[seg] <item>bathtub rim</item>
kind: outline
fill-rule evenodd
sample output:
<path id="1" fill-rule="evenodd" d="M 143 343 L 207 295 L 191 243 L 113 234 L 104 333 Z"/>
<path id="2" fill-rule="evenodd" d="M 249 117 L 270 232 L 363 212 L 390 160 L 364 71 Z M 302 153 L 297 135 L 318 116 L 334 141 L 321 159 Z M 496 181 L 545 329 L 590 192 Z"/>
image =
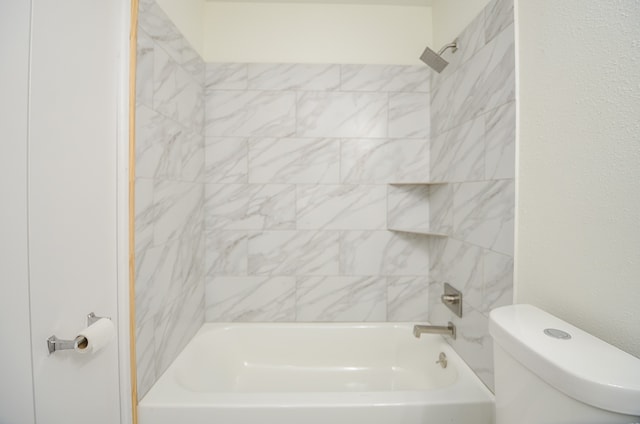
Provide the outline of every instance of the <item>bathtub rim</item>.
<path id="1" fill-rule="evenodd" d="M 198 337 L 210 332 L 231 327 L 295 327 L 308 326 L 312 327 L 369 328 L 399 328 L 410 334 L 414 324 L 430 324 L 426 322 L 274 322 L 270 323 L 228 322 L 205 322 L 174 360 L 139 402 L 140 408 L 170 408 L 181 407 L 216 408 L 289 407 L 294 404 L 297 408 L 325 406 L 343 407 L 421 405 L 432 404 L 475 404 L 494 403 L 494 395 L 442 336 L 426 334 L 420 337 L 435 342 L 455 365 L 459 381 L 449 386 L 424 390 L 398 391 L 294 392 L 199 392 L 186 389 L 174 380 L 175 364 L 178 359 Z"/>

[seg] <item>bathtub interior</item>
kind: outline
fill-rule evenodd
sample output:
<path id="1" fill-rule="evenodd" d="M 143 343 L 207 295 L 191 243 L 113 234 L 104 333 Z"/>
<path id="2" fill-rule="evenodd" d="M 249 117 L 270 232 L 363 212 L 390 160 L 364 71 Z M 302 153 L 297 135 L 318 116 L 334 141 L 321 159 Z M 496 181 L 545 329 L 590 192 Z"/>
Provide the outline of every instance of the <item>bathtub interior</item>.
<path id="1" fill-rule="evenodd" d="M 427 390 L 453 385 L 458 378 L 457 363 L 453 361 L 445 368 L 436 363 L 441 352 L 448 347 L 439 336 L 423 336 L 422 340 L 411 337 L 411 325 L 327 324 L 225 324 L 219 325 L 205 325 L 191 343 L 175 361 L 173 374 L 177 383 L 187 390 L 197 392 L 241 393 L 292 392 L 363 392 Z"/>
<path id="2" fill-rule="evenodd" d="M 372 424 L 435 424 L 440 423 L 477 424 L 493 424 L 494 396 L 440 335 L 423 335 L 419 340 L 412 335 L 413 324 L 405 323 L 312 324 L 296 323 L 287 324 L 267 323 L 228 324 L 206 323 L 168 369 L 139 403 L 140 424 L 174 424 L 179 421 L 194 424 L 228 423 L 233 424 L 272 423 L 285 424 L 350 424 L 361 422 Z M 437 362 L 440 352 L 447 354 L 447 367 L 443 368 Z"/>

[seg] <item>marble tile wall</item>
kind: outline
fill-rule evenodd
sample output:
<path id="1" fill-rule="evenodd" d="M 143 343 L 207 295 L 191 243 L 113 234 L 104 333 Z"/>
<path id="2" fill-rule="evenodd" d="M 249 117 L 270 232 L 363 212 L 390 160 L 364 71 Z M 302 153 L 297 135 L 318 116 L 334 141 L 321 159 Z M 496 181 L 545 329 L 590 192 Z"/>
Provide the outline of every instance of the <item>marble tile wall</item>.
<path id="1" fill-rule="evenodd" d="M 493 0 L 459 36 L 459 50 L 454 54 L 447 52 L 444 57 L 451 63 L 441 74 L 434 74 L 432 80 L 431 115 L 431 180 L 450 182 L 448 192 L 431 200 L 430 209 L 438 208 L 447 221 L 449 238 L 432 239 L 430 248 L 429 293 L 429 320 L 435 323 L 454 322 L 458 329 L 458 339 L 450 342 L 456 350 L 481 378 L 489 388 L 493 388 L 493 369 L 492 340 L 488 332 L 488 313 L 495 307 L 512 303 L 513 291 L 513 262 L 515 175 L 515 73 L 513 11 L 513 0 Z M 463 318 L 456 317 L 438 301 L 446 281 L 464 293 Z"/>
<path id="2" fill-rule="evenodd" d="M 425 321 L 428 304 L 429 243 L 426 237 L 387 231 L 387 183 L 429 180 L 430 91 L 430 71 L 422 66 L 232 64 L 210 63 L 206 71 L 205 213 L 206 319 L 212 321 Z"/>
<path id="3" fill-rule="evenodd" d="M 136 214 L 135 218 L 136 288 L 136 342 L 138 382 L 138 397 L 142 398 L 194 334 L 204 320 L 204 172 L 205 168 L 204 117 L 204 63 L 164 13 L 153 0 L 140 0 L 137 58 L 136 127 Z"/>

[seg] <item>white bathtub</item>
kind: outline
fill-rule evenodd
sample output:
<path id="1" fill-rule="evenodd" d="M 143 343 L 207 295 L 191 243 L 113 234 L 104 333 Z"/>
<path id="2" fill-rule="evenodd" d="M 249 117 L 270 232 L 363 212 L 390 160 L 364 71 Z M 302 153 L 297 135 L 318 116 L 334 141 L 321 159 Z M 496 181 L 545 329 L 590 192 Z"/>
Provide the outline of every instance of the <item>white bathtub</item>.
<path id="1" fill-rule="evenodd" d="M 207 323 L 202 328 L 139 404 L 140 424 L 374 424 L 437 424 L 441 423 L 474 424 L 489 424 L 493 422 L 493 396 L 440 335 L 424 335 L 418 340 L 412 334 L 412 324 L 377 323 L 319 324 L 288 323 L 250 324 L 221 324 Z M 441 351 L 447 355 L 448 365 L 445 370 L 436 362 Z"/>

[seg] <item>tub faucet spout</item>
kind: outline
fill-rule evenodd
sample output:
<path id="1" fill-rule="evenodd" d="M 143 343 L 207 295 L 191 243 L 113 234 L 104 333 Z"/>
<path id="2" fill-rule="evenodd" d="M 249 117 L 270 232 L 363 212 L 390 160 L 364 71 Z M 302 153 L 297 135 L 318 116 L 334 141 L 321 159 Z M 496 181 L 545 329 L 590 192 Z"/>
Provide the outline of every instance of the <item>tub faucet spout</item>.
<path id="1" fill-rule="evenodd" d="M 413 330 L 413 334 L 416 338 L 420 338 L 421 334 L 439 334 L 451 336 L 454 339 L 456 339 L 456 328 L 454 324 L 449 321 L 447 326 L 420 325 L 414 325 Z"/>

